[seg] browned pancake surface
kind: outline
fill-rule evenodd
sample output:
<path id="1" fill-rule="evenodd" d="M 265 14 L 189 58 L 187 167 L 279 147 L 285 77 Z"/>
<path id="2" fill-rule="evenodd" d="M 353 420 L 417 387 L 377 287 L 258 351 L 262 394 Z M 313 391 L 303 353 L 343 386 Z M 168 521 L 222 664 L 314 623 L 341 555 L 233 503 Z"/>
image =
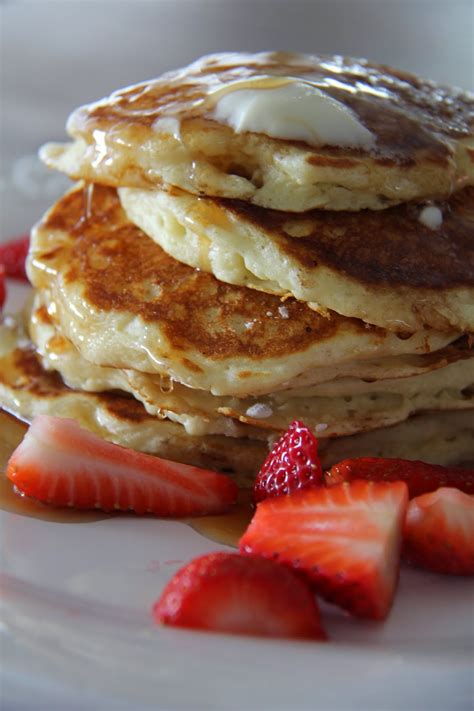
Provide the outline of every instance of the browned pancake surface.
<path id="1" fill-rule="evenodd" d="M 0 370 L 0 383 L 15 391 L 29 393 L 33 399 L 53 400 L 74 392 L 65 385 L 59 373 L 54 371 L 46 371 L 42 366 L 33 348 L 17 349 L 11 353 L 11 368 L 7 364 L 4 371 Z M 109 391 L 89 394 L 90 399 L 95 401 L 99 406 L 113 415 L 115 419 L 130 422 L 153 421 L 153 417 L 147 413 L 143 405 L 128 394 Z"/>
<path id="2" fill-rule="evenodd" d="M 313 210 L 300 216 L 261 208 L 239 201 L 215 200 L 239 218 L 251 223 L 277 239 L 283 251 L 296 258 L 307 271 L 322 265 L 362 282 L 392 287 L 405 286 L 416 288 L 444 289 L 474 286 L 474 188 L 467 188 L 451 197 L 450 202 L 438 203 L 444 216 L 440 229 L 431 230 L 418 220 L 422 206 L 413 204 L 401 205 L 381 211 L 364 210 L 356 213 Z M 304 234 L 300 237 L 291 237 L 291 233 Z"/>
<path id="3" fill-rule="evenodd" d="M 324 317 L 308 308 L 306 304 L 290 299 L 285 301 L 288 317 L 282 326 L 281 319 L 267 317 L 269 313 L 277 313 L 282 300 L 275 296 L 220 282 L 210 274 L 191 268 L 171 258 L 140 230 L 127 220 L 114 189 L 95 185 L 90 214 L 85 218 L 84 194 L 79 189 L 66 195 L 49 214 L 42 229 L 65 231 L 71 238 L 67 245 L 55 248 L 49 255 L 42 255 L 41 260 L 54 268 L 54 261 L 69 265 L 65 270 L 65 282 L 80 282 L 87 301 L 102 311 L 128 311 L 150 322 L 159 322 L 172 346 L 178 350 L 185 350 L 192 346 L 213 359 L 241 356 L 252 359 L 268 358 L 303 350 L 312 343 L 331 338 L 343 322 L 352 324 L 355 330 L 384 334 L 383 330 L 334 314 Z"/>

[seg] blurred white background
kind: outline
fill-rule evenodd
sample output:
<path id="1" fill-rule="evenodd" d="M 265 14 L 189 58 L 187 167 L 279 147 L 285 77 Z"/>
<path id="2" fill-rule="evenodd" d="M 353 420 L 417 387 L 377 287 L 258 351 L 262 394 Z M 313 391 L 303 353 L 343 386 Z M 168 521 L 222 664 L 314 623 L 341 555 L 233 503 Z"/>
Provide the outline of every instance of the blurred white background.
<path id="1" fill-rule="evenodd" d="M 215 51 L 277 49 L 313 52 L 340 53 L 366 57 L 413 71 L 436 80 L 472 89 L 474 85 L 474 3 L 470 0 L 51 0 L 4 1 L 1 5 L 1 144 L 0 240 L 26 231 L 63 188 L 64 180 L 42 170 L 34 158 L 38 147 L 48 140 L 60 140 L 65 137 L 64 125 L 69 112 L 79 104 L 100 98 L 114 89 L 155 76 L 167 69 L 182 65 L 203 54 Z"/>

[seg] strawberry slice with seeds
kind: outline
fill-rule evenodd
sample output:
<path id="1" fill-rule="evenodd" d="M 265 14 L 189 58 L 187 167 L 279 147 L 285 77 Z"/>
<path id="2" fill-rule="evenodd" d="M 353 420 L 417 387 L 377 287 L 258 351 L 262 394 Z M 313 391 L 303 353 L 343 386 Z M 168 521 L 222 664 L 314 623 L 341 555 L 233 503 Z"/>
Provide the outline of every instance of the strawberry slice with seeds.
<path id="1" fill-rule="evenodd" d="M 415 565 L 436 572 L 457 575 L 474 575 L 474 497 L 456 489 L 443 487 L 434 492 L 414 498 L 409 504 L 406 518 L 404 534 L 404 556 Z"/>
<path id="2" fill-rule="evenodd" d="M 211 631 L 261 636 L 307 638 L 322 640 L 327 639 L 321 624 L 317 603 L 308 585 L 289 569 L 262 558 L 247 558 L 234 553 L 219 552 L 204 555 L 192 561 L 175 574 L 152 609 L 155 621 L 168 625 Z"/>
<path id="3" fill-rule="evenodd" d="M 4 266 L 6 275 L 10 277 L 23 280 L 28 281 L 25 266 L 26 259 L 29 248 L 30 240 L 28 235 L 24 235 L 7 242 L 0 244 L 0 263 Z"/>
<path id="4" fill-rule="evenodd" d="M 410 498 L 434 491 L 441 487 L 454 487 L 468 494 L 474 494 L 474 470 L 460 467 L 447 467 L 429 464 L 419 461 L 411 461 L 400 459 L 372 458 L 366 457 L 345 460 L 333 466 L 325 475 L 325 481 L 328 486 L 356 479 L 364 479 L 374 481 L 403 481 L 407 484 Z"/>
<path id="5" fill-rule="evenodd" d="M 254 517 L 240 541 L 240 552 L 249 555 L 259 555 L 285 564 L 304 574 L 313 584 L 316 592 L 355 615 L 375 619 L 384 619 L 390 610 L 398 578 L 402 528 L 408 500 L 407 489 L 405 483 L 375 483 L 360 480 L 328 488 L 310 488 L 296 494 L 268 499 L 258 504 Z"/>
<path id="6" fill-rule="evenodd" d="M 284 434 L 276 443 L 264 462 L 256 479 L 254 487 L 254 497 L 257 502 L 269 497 L 273 497 L 291 493 L 312 486 L 322 486 L 324 478 L 318 454 L 318 442 L 312 432 L 300 421 L 294 420 Z"/>
<path id="7" fill-rule="evenodd" d="M 162 459 L 110 443 L 83 429 L 73 420 L 38 415 L 34 420 L 23 440 L 11 456 L 7 468 L 7 476 L 20 492 L 46 503 L 83 509 L 97 508 L 105 511 L 130 510 L 138 514 L 151 513 L 161 516 L 189 516 L 225 512 L 236 501 L 238 488 L 226 475 Z"/>

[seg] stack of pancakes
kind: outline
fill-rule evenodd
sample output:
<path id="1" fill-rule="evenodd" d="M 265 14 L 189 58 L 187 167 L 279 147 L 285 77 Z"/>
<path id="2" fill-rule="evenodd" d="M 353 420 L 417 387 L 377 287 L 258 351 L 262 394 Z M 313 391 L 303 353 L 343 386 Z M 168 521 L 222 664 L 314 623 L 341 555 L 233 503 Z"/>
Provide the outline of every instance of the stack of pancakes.
<path id="1" fill-rule="evenodd" d="M 43 411 L 77 418 L 83 425 L 116 442 L 175 459 L 230 470 L 244 480 L 254 476 L 271 443 L 296 418 L 317 432 L 324 466 L 347 456 L 397 456 L 445 464 L 474 460 L 474 358 L 469 337 L 474 328 L 474 144 L 471 96 L 363 60 L 272 53 L 215 55 L 75 111 L 68 122 L 71 144 L 50 144 L 41 149 L 44 161 L 78 181 L 33 230 L 28 270 L 35 292 L 25 325 L 33 346 L 12 337 L 0 363 L 0 396 L 4 406 L 27 419 Z M 249 90 L 252 102 L 262 91 L 272 107 L 272 91 L 303 84 L 318 95 L 364 136 L 363 142 L 324 138 L 303 140 L 293 135 L 291 104 L 286 135 L 273 135 L 282 129 L 260 112 L 255 130 L 242 129 L 217 110 L 217 97 Z M 312 119 L 318 136 L 317 110 Z"/>

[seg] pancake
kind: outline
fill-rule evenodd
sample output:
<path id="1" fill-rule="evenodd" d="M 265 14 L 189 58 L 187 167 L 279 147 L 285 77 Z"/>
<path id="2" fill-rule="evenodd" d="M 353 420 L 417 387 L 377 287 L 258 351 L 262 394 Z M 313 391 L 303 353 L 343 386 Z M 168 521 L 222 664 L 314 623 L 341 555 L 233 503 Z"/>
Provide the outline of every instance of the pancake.
<path id="1" fill-rule="evenodd" d="M 169 184 L 196 194 L 239 199 L 268 208 L 297 212 L 313 209 L 343 210 L 378 209 L 410 200 L 446 199 L 457 187 L 474 183 L 473 96 L 364 59 L 273 52 L 256 54 L 217 54 L 200 59 L 189 66 L 117 92 L 99 102 L 77 109 L 68 120 L 68 133 L 76 140 L 69 144 L 48 144 L 40 153 L 47 164 L 73 177 L 114 186 L 149 188 Z M 245 96 L 256 115 L 240 129 L 221 101 L 233 93 L 238 113 Z M 298 115 L 299 101 L 293 101 L 291 92 L 302 90 L 311 97 L 307 116 Z"/>
<path id="2" fill-rule="evenodd" d="M 38 414 L 51 414 L 76 419 L 80 425 L 102 437 L 118 444 L 186 463 L 228 471 L 240 486 L 250 486 L 268 451 L 270 443 L 244 438 L 234 438 L 222 436 L 191 436 L 178 424 L 150 416 L 139 402 L 119 392 L 91 393 L 67 388 L 57 373 L 49 373 L 43 369 L 34 351 L 16 331 L 0 326 L 0 407 L 29 422 Z M 417 459 L 439 464 L 458 464 L 472 460 L 474 452 L 474 419 L 472 410 L 461 412 L 424 413 L 397 425 L 347 437 L 321 440 L 319 448 L 324 468 L 346 457 L 361 456 L 381 456 Z"/>
<path id="3" fill-rule="evenodd" d="M 173 460 L 224 471 L 231 473 L 239 484 L 245 485 L 252 481 L 268 451 L 268 442 L 247 439 L 234 439 L 222 436 L 189 436 L 181 425 L 148 414 L 141 403 L 125 393 L 117 391 L 95 393 L 67 388 L 58 373 L 46 371 L 42 366 L 33 348 L 20 336 L 0 326 L 0 408 L 28 422 L 41 413 L 74 419 L 83 427 L 103 438 L 120 445 Z"/>
<path id="4" fill-rule="evenodd" d="M 204 391 L 189 388 L 178 383 L 164 383 L 163 378 L 135 371 L 93 365 L 84 360 L 74 346 L 58 333 L 41 306 L 33 311 L 30 324 L 30 333 L 43 367 L 59 372 L 64 382 L 72 388 L 93 391 L 121 390 L 130 393 L 143 404 L 148 413 L 181 423 L 190 435 L 221 434 L 231 437 L 265 438 L 270 432 L 281 433 L 296 419 L 301 419 L 322 438 L 348 435 L 390 425 L 404 420 L 412 414 L 426 410 L 474 409 L 474 356 L 463 343 L 450 349 L 451 362 L 422 375 L 370 382 L 357 378 L 341 378 L 309 388 L 294 389 L 257 398 L 218 397 Z"/>
<path id="5" fill-rule="evenodd" d="M 422 461 L 428 463 L 443 465 L 467 465 L 472 466 L 474 454 L 474 411 L 468 410 L 463 412 L 424 413 L 410 418 L 399 424 L 360 434 L 327 440 L 327 447 L 322 455 L 323 466 L 330 466 L 347 458 L 360 457 L 375 457 L 398 458 Z"/>
<path id="6" fill-rule="evenodd" d="M 219 415 L 215 402 L 220 400 L 202 390 L 194 390 L 174 382 L 168 376 L 144 374 L 131 370 L 96 365 L 84 359 L 70 341 L 59 332 L 37 294 L 35 298 L 35 306 L 28 321 L 27 326 L 38 361 L 45 371 L 59 373 L 63 382 L 71 389 L 92 392 L 119 391 L 132 395 L 144 406 L 148 413 L 160 419 L 168 419 L 183 426 L 189 435 L 222 434 L 232 437 L 252 437 L 268 440 L 268 432 L 259 430 L 247 425 L 242 425 L 231 418 Z M 156 393 L 156 397 L 151 401 L 150 392 Z"/>
<path id="7" fill-rule="evenodd" d="M 47 292 L 46 301 L 55 306 L 62 333 L 75 345 L 86 360 L 101 365 L 165 374 L 186 385 L 221 395 L 247 396 L 277 391 L 302 374 L 319 367 L 401 354 L 420 354 L 439 349 L 456 339 L 457 333 L 428 331 L 416 333 L 407 338 L 331 312 L 325 317 L 292 298 L 284 301 L 284 311 L 279 297 L 251 289 L 225 284 L 209 274 L 183 265 L 170 257 L 138 228 L 128 221 L 114 189 L 96 186 L 86 212 L 82 187 L 77 186 L 59 201 L 34 229 L 27 267 L 30 279 L 34 286 Z"/>
<path id="8" fill-rule="evenodd" d="M 259 208 L 239 201 L 199 198 L 179 190 L 164 191 L 124 188 L 119 190 L 120 199 L 129 218 L 175 259 L 213 274 L 220 280 L 283 296 L 290 294 L 321 312 L 330 309 L 345 316 L 354 317 L 390 330 L 409 333 L 427 327 L 443 330 L 474 331 L 474 187 L 457 192 L 449 202 L 438 204 L 444 219 L 438 229 L 431 229 L 420 221 L 421 207 L 412 204 L 398 206 L 381 211 L 335 212 L 316 210 L 299 215 Z"/>
<path id="9" fill-rule="evenodd" d="M 303 374 L 284 384 L 281 390 L 292 392 L 305 389 L 312 385 L 317 385 L 350 378 L 356 378 L 367 383 L 391 379 L 401 379 L 421 375 L 446 366 L 461 359 L 470 358 L 472 354 L 472 346 L 471 337 L 462 336 L 439 350 L 414 355 L 408 354 L 345 362 L 333 366 L 329 365 L 311 369 L 310 375 Z M 73 350 L 79 356 L 78 352 L 71 343 L 60 331 L 55 304 L 48 300 L 47 295 L 41 291 L 36 291 L 32 300 L 32 309 L 27 309 L 25 315 L 30 336 L 41 354 L 48 362 L 47 369 L 54 369 L 55 363 L 62 359 L 62 368 L 66 370 L 68 360 Z M 157 376 L 151 375 L 164 391 L 180 385 L 163 374 Z M 85 369 L 81 380 L 87 383 L 89 375 Z M 91 369 L 95 367 L 93 362 L 82 360 Z"/>

